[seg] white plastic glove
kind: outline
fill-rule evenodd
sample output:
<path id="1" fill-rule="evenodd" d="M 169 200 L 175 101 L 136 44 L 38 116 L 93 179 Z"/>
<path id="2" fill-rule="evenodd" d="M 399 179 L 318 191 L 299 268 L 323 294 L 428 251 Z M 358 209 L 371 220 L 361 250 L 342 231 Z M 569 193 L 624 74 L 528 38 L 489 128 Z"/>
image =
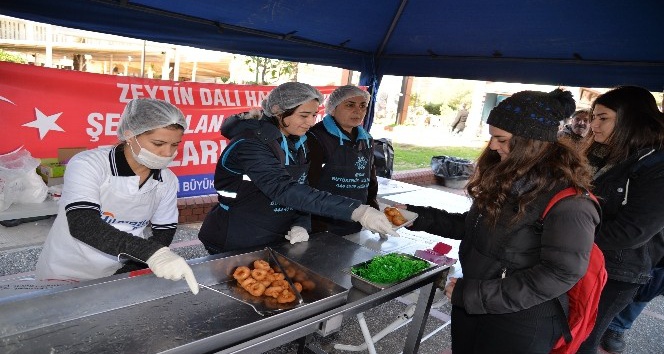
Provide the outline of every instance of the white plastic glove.
<path id="1" fill-rule="evenodd" d="M 192 270 L 185 260 L 167 247 L 162 247 L 153 254 L 146 262 L 154 274 L 158 277 L 176 281 L 184 278 L 186 281 L 193 294 L 197 294 L 199 291 L 199 286 Z"/>
<path id="2" fill-rule="evenodd" d="M 397 237 L 400 235 L 393 229 L 393 226 L 384 213 L 371 207 L 368 205 L 361 205 L 356 209 L 354 210 L 351 216 L 352 220 L 360 223 L 365 228 L 373 232 L 379 233 L 382 238 L 387 238 L 386 234 Z"/>
<path id="3" fill-rule="evenodd" d="M 293 244 L 300 242 L 304 242 L 308 241 L 309 237 L 309 235 L 307 231 L 303 227 L 297 226 L 293 226 L 290 230 L 285 237 L 288 240 L 290 240 L 290 243 Z"/>

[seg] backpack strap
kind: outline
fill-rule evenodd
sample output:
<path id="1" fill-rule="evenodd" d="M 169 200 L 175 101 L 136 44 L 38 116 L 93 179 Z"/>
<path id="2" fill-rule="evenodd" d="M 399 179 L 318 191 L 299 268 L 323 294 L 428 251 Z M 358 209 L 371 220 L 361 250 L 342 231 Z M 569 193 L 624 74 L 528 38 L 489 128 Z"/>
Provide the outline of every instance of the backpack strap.
<path id="1" fill-rule="evenodd" d="M 599 202 L 594 194 L 587 190 L 574 187 L 569 187 L 560 191 L 553 196 L 545 208 L 542 214 L 536 223 L 536 227 L 542 232 L 544 219 L 550 210 L 554 206 L 561 200 L 570 197 L 580 195 L 586 196 L 594 202 L 596 207 L 599 209 Z M 573 339 L 567 318 L 569 316 L 567 308 L 569 302 L 566 297 L 564 300 L 559 297 L 557 302 L 560 310 L 563 314 L 562 319 L 561 317 L 564 338 L 566 343 L 570 343 Z M 564 301 L 566 305 L 562 305 Z M 566 294 L 560 296 L 566 296 Z"/>
<path id="2" fill-rule="evenodd" d="M 544 222 L 543 221 L 546 216 L 551 208 L 559 201 L 565 198 L 572 196 L 580 195 L 581 194 L 586 196 L 598 205 L 599 205 L 599 202 L 594 194 L 584 189 L 580 189 L 575 187 L 569 187 L 560 191 L 554 195 L 547 205 L 545 209 L 540 218 L 540 221 Z"/>

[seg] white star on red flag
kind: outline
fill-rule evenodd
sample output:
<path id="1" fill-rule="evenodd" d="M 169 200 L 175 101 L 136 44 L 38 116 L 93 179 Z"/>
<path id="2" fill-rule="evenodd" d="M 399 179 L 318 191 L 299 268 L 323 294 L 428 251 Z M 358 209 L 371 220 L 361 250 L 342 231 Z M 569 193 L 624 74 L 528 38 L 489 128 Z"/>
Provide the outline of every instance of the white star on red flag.
<path id="1" fill-rule="evenodd" d="M 54 130 L 64 132 L 62 128 L 55 123 L 55 122 L 63 112 L 56 113 L 48 116 L 43 113 L 37 108 L 35 108 L 35 112 L 36 120 L 22 125 L 22 126 L 38 128 L 40 137 L 41 141 L 50 130 Z"/>

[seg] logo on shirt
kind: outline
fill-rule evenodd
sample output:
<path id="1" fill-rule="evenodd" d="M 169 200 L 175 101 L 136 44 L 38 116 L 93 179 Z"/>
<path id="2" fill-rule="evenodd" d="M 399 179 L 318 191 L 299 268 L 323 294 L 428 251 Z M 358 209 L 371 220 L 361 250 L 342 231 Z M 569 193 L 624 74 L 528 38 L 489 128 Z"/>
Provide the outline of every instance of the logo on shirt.
<path id="1" fill-rule="evenodd" d="M 105 222 L 113 226 L 113 224 L 121 224 L 128 225 L 132 227 L 132 231 L 146 226 L 149 222 L 148 220 L 136 221 L 132 221 L 120 220 L 116 219 L 114 213 L 106 211 L 101 213 L 101 219 Z"/>
<path id="2" fill-rule="evenodd" d="M 359 156 L 358 159 L 355 164 L 358 170 L 364 170 L 366 167 L 368 163 L 368 160 L 363 156 Z"/>
<path id="3" fill-rule="evenodd" d="M 298 179 L 298 183 L 300 184 L 304 184 L 306 183 L 307 175 L 308 175 L 307 172 L 303 172 L 299 178 Z"/>

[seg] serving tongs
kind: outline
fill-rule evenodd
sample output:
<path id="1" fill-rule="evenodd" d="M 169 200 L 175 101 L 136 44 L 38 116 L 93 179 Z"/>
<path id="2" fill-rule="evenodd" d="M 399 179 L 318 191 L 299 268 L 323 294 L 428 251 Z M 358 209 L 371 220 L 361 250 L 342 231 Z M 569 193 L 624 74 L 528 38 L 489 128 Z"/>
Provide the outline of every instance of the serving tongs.
<path id="1" fill-rule="evenodd" d="M 275 255 L 273 250 L 269 246 L 266 250 L 269 258 L 268 262 L 271 266 L 274 265 L 284 274 L 284 277 L 296 298 L 293 302 L 287 303 L 277 308 L 273 308 L 267 309 L 263 304 L 264 300 L 260 297 L 254 297 L 245 290 L 238 286 L 232 285 L 233 281 L 229 281 L 221 284 L 221 290 L 216 289 L 206 285 L 197 282 L 199 287 L 212 291 L 232 299 L 243 303 L 249 306 L 260 316 L 270 316 L 296 307 L 300 305 L 304 302 L 300 294 L 296 289 L 292 281 Z M 147 265 L 145 261 L 126 253 L 121 253 L 117 256 L 119 261 L 123 257 Z"/>

